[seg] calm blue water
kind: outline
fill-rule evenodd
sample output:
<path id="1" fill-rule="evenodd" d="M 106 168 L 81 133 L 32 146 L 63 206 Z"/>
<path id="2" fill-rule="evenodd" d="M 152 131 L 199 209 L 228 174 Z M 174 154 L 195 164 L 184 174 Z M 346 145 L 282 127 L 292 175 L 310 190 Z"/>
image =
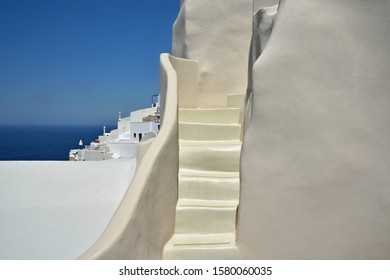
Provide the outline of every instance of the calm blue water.
<path id="1" fill-rule="evenodd" d="M 79 148 L 78 144 L 80 139 L 87 145 L 103 133 L 102 126 L 0 126 L 0 160 L 68 160 L 69 150 Z M 115 127 L 107 127 L 107 132 Z"/>

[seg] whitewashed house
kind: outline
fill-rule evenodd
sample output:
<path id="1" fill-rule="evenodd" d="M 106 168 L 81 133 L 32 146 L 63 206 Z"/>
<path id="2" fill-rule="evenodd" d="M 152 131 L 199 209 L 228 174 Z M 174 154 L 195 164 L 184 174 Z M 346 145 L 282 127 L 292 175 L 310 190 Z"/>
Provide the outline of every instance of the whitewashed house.
<path id="1" fill-rule="evenodd" d="M 148 138 L 154 137 L 157 135 L 160 128 L 159 103 L 159 96 L 155 95 L 156 99 L 156 102 L 152 102 L 152 106 L 149 108 L 141 109 L 130 113 L 130 116 L 124 118 L 123 119 L 120 112 L 118 117 L 117 128 L 106 134 L 105 127 L 103 127 L 103 135 L 100 135 L 98 138 L 82 149 L 74 149 L 70 151 L 69 160 L 83 161 L 115 159 L 120 158 L 133 158 L 136 156 L 138 148 L 138 144 L 145 136 Z"/>

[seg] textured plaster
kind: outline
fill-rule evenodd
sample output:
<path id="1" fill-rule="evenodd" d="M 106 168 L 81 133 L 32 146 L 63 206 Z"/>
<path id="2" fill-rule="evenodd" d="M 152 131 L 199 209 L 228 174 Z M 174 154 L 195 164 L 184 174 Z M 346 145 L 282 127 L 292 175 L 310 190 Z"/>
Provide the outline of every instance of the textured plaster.
<path id="1" fill-rule="evenodd" d="M 252 0 L 187 0 L 181 5 L 181 9 L 173 29 L 173 55 L 182 58 L 197 60 L 199 64 L 198 91 L 198 107 L 226 107 L 226 95 L 234 93 L 244 93 L 247 86 L 247 64 L 251 38 L 252 18 Z"/>
<path id="2" fill-rule="evenodd" d="M 390 94 L 390 58 L 388 49 L 390 44 L 390 1 L 328 0 L 286 0 L 281 2 L 270 39 L 253 68 L 253 102 L 251 123 L 247 123 L 247 131 L 244 140 L 241 164 L 241 194 L 238 229 L 238 243 L 242 256 L 249 259 L 390 259 L 390 253 Z"/>
<path id="3" fill-rule="evenodd" d="M 143 149 L 148 145 L 148 140 L 142 150 L 143 156 L 135 175 L 122 201 L 103 234 L 79 259 L 161 259 L 163 247 L 173 233 L 175 209 L 177 197 L 178 152 L 177 119 L 177 88 L 176 71 L 172 68 L 168 54 L 162 54 L 161 59 L 161 88 L 162 124 L 160 132 L 147 150 Z"/>

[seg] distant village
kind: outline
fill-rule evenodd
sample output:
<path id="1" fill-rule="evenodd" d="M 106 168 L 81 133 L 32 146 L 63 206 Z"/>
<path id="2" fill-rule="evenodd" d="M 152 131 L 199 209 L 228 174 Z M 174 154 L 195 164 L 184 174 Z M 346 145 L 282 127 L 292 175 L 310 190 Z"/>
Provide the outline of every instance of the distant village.
<path id="1" fill-rule="evenodd" d="M 136 157 L 139 142 L 148 139 L 155 137 L 158 133 L 160 129 L 160 110 L 159 95 L 153 95 L 151 107 L 138 110 L 131 112 L 129 116 L 122 118 L 120 111 L 118 115 L 117 128 L 106 133 L 106 128 L 103 126 L 103 134 L 93 141 L 84 147 L 81 139 L 79 143 L 80 147 L 79 149 L 71 149 L 69 153 L 69 161 L 94 161 L 114 159 L 128 159 Z"/>

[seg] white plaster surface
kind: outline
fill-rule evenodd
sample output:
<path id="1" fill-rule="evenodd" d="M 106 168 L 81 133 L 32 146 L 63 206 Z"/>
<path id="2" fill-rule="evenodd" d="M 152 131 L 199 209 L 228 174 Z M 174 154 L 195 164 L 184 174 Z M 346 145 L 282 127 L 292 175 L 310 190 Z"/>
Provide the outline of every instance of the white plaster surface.
<path id="1" fill-rule="evenodd" d="M 102 233 L 114 213 L 129 185 L 135 169 L 135 159 L 123 160 L 94 161 L 86 162 L 48 161 L 4 161 L 0 163 L 0 259 L 75 259 L 87 249 Z"/>
<path id="2" fill-rule="evenodd" d="M 241 144 L 240 102 L 237 107 L 227 108 L 209 108 L 187 109 L 179 108 L 179 168 L 178 187 L 179 197 L 176 208 L 175 233 L 165 247 L 163 257 L 165 259 L 239 259 L 240 255 L 235 243 L 236 221 L 236 211 L 239 199 L 239 168 Z M 236 100 L 236 94 L 227 98 Z M 182 96 L 180 89 L 178 93 L 180 101 Z M 185 62 L 180 58 L 183 67 Z M 235 103 L 231 101 L 227 101 L 228 104 Z M 240 99 L 245 99 L 243 94 Z"/>
<path id="3" fill-rule="evenodd" d="M 181 0 L 181 9 L 173 30 L 173 56 L 199 61 L 197 107 L 223 107 L 225 100 L 222 96 L 231 93 L 244 93 L 249 78 L 248 93 L 253 90 L 246 108 L 246 132 L 241 160 L 241 183 L 237 244 L 244 259 L 390 259 L 390 253 L 390 87 L 390 35 L 390 1 L 340 0 L 281 0 L 277 15 L 275 7 L 264 10 L 260 22 L 253 26 L 258 40 L 253 40 L 256 62 L 249 61 L 249 77 L 247 71 L 252 23 L 252 10 L 279 5 L 279 0 Z M 194 107 L 192 98 L 187 107 Z M 179 133 L 184 132 L 181 125 Z"/>
<path id="4" fill-rule="evenodd" d="M 169 55 L 163 53 L 160 58 L 161 73 L 160 78 L 161 129 L 154 141 L 141 142 L 138 157 L 143 159 L 138 159 L 139 165 L 130 186 L 113 217 L 104 232 L 94 244 L 78 258 L 80 259 L 161 259 L 163 247 L 173 233 L 174 227 L 175 206 L 177 198 L 178 153 L 177 114 L 177 79 L 176 72 L 171 63 Z"/>
<path id="5" fill-rule="evenodd" d="M 197 99 L 199 107 L 226 107 L 226 98 L 227 94 L 239 93 L 241 94 L 245 93 L 247 85 L 247 66 L 251 38 L 252 22 L 252 0 L 186 0 L 182 3 L 181 8 L 173 29 L 173 39 L 172 54 L 177 57 L 199 61 L 198 92 Z"/>
<path id="6" fill-rule="evenodd" d="M 238 224 L 238 245 L 244 259 L 390 259 L 390 157 L 390 57 L 389 53 L 390 37 L 390 1 L 334 0 L 286 0 L 281 2 L 270 39 L 253 68 L 253 97 L 252 118 L 244 139 L 241 161 L 241 193 Z"/>

